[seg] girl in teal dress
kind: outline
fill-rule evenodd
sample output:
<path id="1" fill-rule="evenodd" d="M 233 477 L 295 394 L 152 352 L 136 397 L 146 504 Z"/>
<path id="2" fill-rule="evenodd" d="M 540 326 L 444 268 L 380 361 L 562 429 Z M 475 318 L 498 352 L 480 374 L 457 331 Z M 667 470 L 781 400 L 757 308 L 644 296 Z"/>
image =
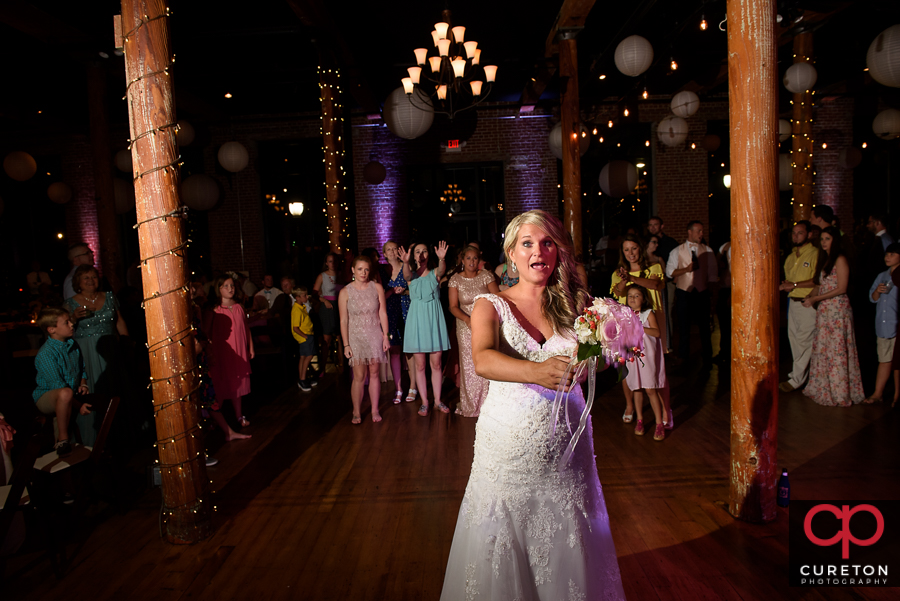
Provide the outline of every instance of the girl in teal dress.
<path id="1" fill-rule="evenodd" d="M 450 341 L 440 300 L 439 281 L 445 271 L 445 258 L 449 246 L 442 240 L 434 250 L 439 261 L 436 268 L 429 261 L 430 256 L 426 243 L 411 244 L 410 251 L 400 247 L 400 257 L 403 264 L 403 276 L 409 284 L 410 305 L 407 317 L 403 339 L 403 352 L 414 354 L 417 385 L 421 395 L 421 405 L 418 411 L 420 416 L 428 415 L 429 402 L 427 398 L 426 357 L 431 366 L 435 409 L 449 414 L 449 407 L 441 401 L 441 387 L 442 379 L 441 360 L 442 352 L 450 349 Z M 414 265 L 410 264 L 411 257 Z"/>

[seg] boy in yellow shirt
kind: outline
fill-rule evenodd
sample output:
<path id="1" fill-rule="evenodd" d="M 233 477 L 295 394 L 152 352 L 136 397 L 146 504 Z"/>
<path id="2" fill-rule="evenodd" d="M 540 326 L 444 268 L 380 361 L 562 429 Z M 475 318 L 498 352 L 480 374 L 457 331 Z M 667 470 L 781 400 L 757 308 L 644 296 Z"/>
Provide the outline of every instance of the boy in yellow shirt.
<path id="1" fill-rule="evenodd" d="M 291 312 L 291 332 L 294 338 L 299 344 L 299 379 L 297 384 L 301 391 L 308 392 L 319 383 L 314 379 L 306 380 L 307 370 L 316 351 L 313 324 L 308 312 L 308 291 L 306 287 L 296 287 L 291 291 L 295 299 Z"/>

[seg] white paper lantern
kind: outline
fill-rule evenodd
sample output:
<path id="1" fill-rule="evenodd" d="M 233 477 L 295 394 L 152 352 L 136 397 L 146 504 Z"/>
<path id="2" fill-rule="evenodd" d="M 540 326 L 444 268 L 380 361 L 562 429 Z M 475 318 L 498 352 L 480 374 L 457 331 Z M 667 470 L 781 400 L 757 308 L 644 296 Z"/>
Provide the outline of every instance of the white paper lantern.
<path id="1" fill-rule="evenodd" d="M 794 64 L 787 69 L 783 81 L 786 88 L 793 93 L 802 93 L 812 89 L 817 79 L 817 72 L 815 68 L 807 62 L 800 62 Z"/>
<path id="2" fill-rule="evenodd" d="M 779 142 L 783 142 L 792 136 L 792 127 L 790 121 L 783 119 L 779 119 Z"/>
<path id="3" fill-rule="evenodd" d="M 55 203 L 60 204 L 64 204 L 70 201 L 73 195 L 73 192 L 70 186 L 62 182 L 57 182 L 49 185 L 47 192 L 49 198 Z"/>
<path id="4" fill-rule="evenodd" d="M 604 166 L 599 175 L 599 185 L 604 194 L 610 195 L 615 198 L 620 198 L 631 194 L 634 190 L 638 181 L 638 173 L 636 167 L 628 161 L 621 160 L 611 161 L 611 162 Z"/>
<path id="5" fill-rule="evenodd" d="M 548 137 L 548 144 L 552 152 L 557 159 L 562 160 L 562 125 L 560 121 L 551 130 Z M 580 155 L 583 156 L 589 148 L 590 144 L 590 138 L 587 134 L 587 129 L 582 123 L 580 126 L 582 135 L 579 136 L 579 143 Z"/>
<path id="6" fill-rule="evenodd" d="M 188 122 L 180 119 L 177 123 L 178 128 L 176 132 L 176 138 L 179 146 L 188 146 L 195 138 L 195 131 L 192 125 Z"/>
<path id="7" fill-rule="evenodd" d="M 682 91 L 675 95 L 671 102 L 671 109 L 674 114 L 679 117 L 686 118 L 696 113 L 699 107 L 700 101 L 698 95 L 691 91 Z"/>
<path id="8" fill-rule="evenodd" d="M 659 140 L 668 146 L 673 147 L 682 144 L 685 140 L 689 130 L 687 122 L 683 118 L 670 115 L 660 122 L 657 129 L 657 135 Z"/>
<path id="9" fill-rule="evenodd" d="M 204 174 L 197 174 L 189 177 L 184 180 L 181 185 L 181 193 L 183 202 L 191 209 L 204 211 L 212 208 L 216 205 L 220 194 L 218 184 L 214 178 Z"/>
<path id="10" fill-rule="evenodd" d="M 385 122 L 392 133 L 397 136 L 406 139 L 415 139 L 425 134 L 432 125 L 434 117 L 434 110 L 430 99 L 425 94 L 418 90 L 414 91 L 415 97 L 409 98 L 405 93 L 402 87 L 393 91 L 387 99 L 384 106 L 383 115 Z"/>
<path id="11" fill-rule="evenodd" d="M 3 165 L 4 169 L 8 176 L 17 181 L 23 182 L 31 178 L 36 173 L 37 167 L 35 159 L 28 153 L 21 151 L 15 151 L 10 153 L 5 157 Z"/>
<path id="12" fill-rule="evenodd" d="M 241 172 L 249 163 L 249 154 L 246 148 L 240 142 L 232 141 L 224 144 L 220 147 L 217 157 L 220 165 L 225 169 L 233 173 Z"/>
<path id="13" fill-rule="evenodd" d="M 652 63 L 653 57 L 653 50 L 652 46 L 648 40 L 638 35 L 632 35 L 622 40 L 618 45 L 615 52 L 614 58 L 616 66 L 621 73 L 631 77 L 637 77 L 646 71 Z"/>
<path id="14" fill-rule="evenodd" d="M 135 208 L 135 190 L 133 182 L 127 181 L 116 177 L 113 181 L 115 208 L 116 214 L 125 214 Z"/>
<path id="15" fill-rule="evenodd" d="M 779 157 L 778 171 L 779 181 L 779 190 L 784 191 L 790 190 L 793 177 L 793 169 L 790 155 L 786 154 L 780 154 Z"/>
<path id="16" fill-rule="evenodd" d="M 878 82 L 888 87 L 900 87 L 900 23 L 890 27 L 877 36 L 870 46 L 867 53 L 867 65 L 869 74 Z"/>
<path id="17" fill-rule="evenodd" d="M 114 159 L 115 164 L 118 169 L 133 176 L 133 163 L 131 151 L 126 149 L 124 149 L 117 152 Z"/>
<path id="18" fill-rule="evenodd" d="M 838 162 L 841 167 L 847 169 L 853 169 L 861 163 L 863 157 L 862 152 L 857 148 L 853 147 L 849 147 L 841 150 L 838 158 Z"/>
<path id="19" fill-rule="evenodd" d="M 876 135 L 881 138 L 887 140 L 900 137 L 900 112 L 896 109 L 886 109 L 877 115 L 873 122 L 873 130 Z"/>

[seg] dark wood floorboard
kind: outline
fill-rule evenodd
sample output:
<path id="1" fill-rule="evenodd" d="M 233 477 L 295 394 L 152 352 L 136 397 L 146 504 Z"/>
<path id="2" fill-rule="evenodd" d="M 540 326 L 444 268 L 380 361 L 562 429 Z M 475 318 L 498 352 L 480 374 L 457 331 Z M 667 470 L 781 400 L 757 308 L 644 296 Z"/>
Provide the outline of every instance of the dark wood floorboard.
<path id="1" fill-rule="evenodd" d="M 176 548 L 161 541 L 158 528 L 159 490 L 149 492 L 126 513 L 98 520 L 83 538 L 68 545 L 70 564 L 62 580 L 53 579 L 49 562 L 36 551 L 15 556 L 7 562 L 3 599 L 32 601 L 128 599 L 143 600 L 431 600 L 439 598 L 457 514 L 472 460 L 476 420 L 432 412 L 425 418 L 416 415 L 418 402 L 392 405 L 393 387 L 385 387 L 380 406 L 384 421 L 374 425 L 366 409 L 362 426 L 350 425 L 349 386 L 335 373 L 308 395 L 291 388 L 255 411 L 250 441 L 225 444 L 214 452 L 221 463 L 210 470 L 217 509 L 214 535 L 197 545 Z M 595 449 L 626 593 L 630 600 L 675 601 L 716 600 L 739 601 L 896 599 L 895 589 L 791 589 L 787 584 L 787 510 L 769 525 L 754 525 L 736 521 L 727 513 L 729 378 L 715 370 L 671 379 L 676 427 L 661 444 L 648 435 L 638 437 L 620 419 L 625 406 L 620 388 L 605 375 L 593 413 Z M 900 414 L 883 405 L 838 408 L 820 407 L 796 392 L 780 397 L 777 460 L 790 471 L 794 499 L 900 499 L 896 443 Z M 458 394 L 453 390 L 446 399 L 454 406 Z"/>

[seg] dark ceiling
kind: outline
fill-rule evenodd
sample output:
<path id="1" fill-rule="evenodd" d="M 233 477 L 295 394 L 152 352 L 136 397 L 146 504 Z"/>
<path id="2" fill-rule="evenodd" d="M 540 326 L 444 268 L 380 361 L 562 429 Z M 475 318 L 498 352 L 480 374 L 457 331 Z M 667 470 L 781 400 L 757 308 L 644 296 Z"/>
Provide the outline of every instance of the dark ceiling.
<path id="1" fill-rule="evenodd" d="M 344 103 L 354 110 L 367 101 L 378 105 L 397 86 L 414 59 L 412 49 L 430 43 L 430 32 L 446 3 L 396 0 L 380 5 L 319 0 L 267 0 L 238 5 L 240 10 L 224 9 L 232 4 L 172 0 L 170 26 L 176 56 L 175 85 L 178 117 L 201 121 L 219 121 L 238 116 L 318 111 L 318 64 L 332 59 L 342 66 L 347 96 Z M 0 50 L 6 58 L 5 93 L 0 98 L 0 134 L 8 140 L 31 136 L 87 131 L 88 116 L 85 65 L 93 60 L 106 66 L 111 123 L 126 124 L 124 59 L 113 53 L 112 16 L 122 11 L 119 2 L 108 0 L 84 2 L 40 0 L 4 0 L 0 5 Z M 578 38 L 581 103 L 635 102 L 645 86 L 653 98 L 666 97 L 687 86 L 702 96 L 725 95 L 726 33 L 718 28 L 725 14 L 725 0 L 638 0 L 633 2 L 596 2 Z M 793 28 L 779 27 L 782 43 L 779 55 L 783 71 L 791 60 L 791 37 L 799 28 L 814 27 L 819 93 L 875 96 L 889 104 L 898 105 L 898 91 L 872 82 L 864 72 L 866 48 L 881 30 L 900 21 L 900 3 L 895 0 L 847 2 L 820 0 L 789 0 L 778 4 L 786 24 L 803 15 Z M 545 45 L 562 2 L 524 3 L 507 0 L 460 0 L 449 3 L 454 23 L 467 26 L 467 38 L 479 41 L 483 62 L 499 65 L 498 81 L 491 100 L 519 101 L 528 82 L 554 69 L 554 58 L 545 58 Z M 640 78 L 629 78 L 616 71 L 612 57 L 618 41 L 635 33 L 646 36 L 654 46 L 655 64 Z M 540 102 L 553 105 L 558 94 L 558 76 L 547 77 Z M 699 30 L 701 14 L 710 25 L 706 31 Z M 676 72 L 668 67 L 672 58 L 680 65 Z"/>

